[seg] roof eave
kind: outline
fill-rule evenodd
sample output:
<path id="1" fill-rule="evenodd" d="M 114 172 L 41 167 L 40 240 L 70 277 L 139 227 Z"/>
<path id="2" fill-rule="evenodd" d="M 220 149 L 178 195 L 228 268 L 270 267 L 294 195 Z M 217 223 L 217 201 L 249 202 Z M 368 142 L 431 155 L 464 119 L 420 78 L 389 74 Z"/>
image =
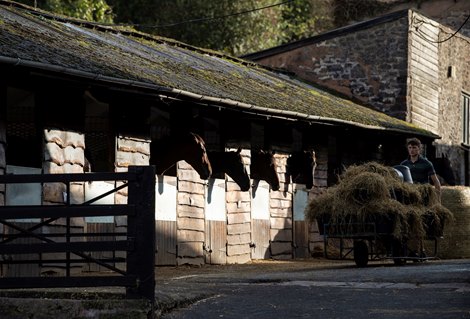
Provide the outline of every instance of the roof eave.
<path id="1" fill-rule="evenodd" d="M 325 117 L 286 110 L 281 110 L 264 107 L 224 98 L 203 95 L 179 89 L 156 85 L 156 84 L 107 76 L 54 65 L 8 57 L 0 56 L 0 64 L 6 64 L 14 66 L 19 66 L 76 77 L 83 78 L 94 81 L 110 83 L 124 86 L 150 90 L 159 95 L 171 97 L 185 97 L 193 100 L 206 102 L 211 105 L 223 106 L 227 108 L 236 109 L 269 116 L 291 120 L 303 120 L 309 122 L 317 122 L 341 125 L 353 126 L 371 130 L 376 130 L 418 135 L 433 138 L 441 138 L 438 136 L 424 132 L 421 134 L 416 131 L 409 131 L 397 128 L 388 128 L 333 118 Z"/>

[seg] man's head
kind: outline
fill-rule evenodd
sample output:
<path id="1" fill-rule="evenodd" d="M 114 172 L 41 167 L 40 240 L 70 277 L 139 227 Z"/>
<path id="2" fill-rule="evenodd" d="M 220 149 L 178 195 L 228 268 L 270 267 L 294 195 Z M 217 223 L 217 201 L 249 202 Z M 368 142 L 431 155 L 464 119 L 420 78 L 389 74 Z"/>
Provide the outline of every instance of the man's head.
<path id="1" fill-rule="evenodd" d="M 421 151 L 422 146 L 421 141 L 417 138 L 411 138 L 407 140 L 407 145 L 408 153 L 410 156 L 411 157 L 415 157 L 419 155 Z"/>
<path id="2" fill-rule="evenodd" d="M 420 148 L 421 148 L 421 141 L 417 138 L 411 138 L 407 139 L 407 146 L 414 145 L 412 146 L 416 146 Z"/>

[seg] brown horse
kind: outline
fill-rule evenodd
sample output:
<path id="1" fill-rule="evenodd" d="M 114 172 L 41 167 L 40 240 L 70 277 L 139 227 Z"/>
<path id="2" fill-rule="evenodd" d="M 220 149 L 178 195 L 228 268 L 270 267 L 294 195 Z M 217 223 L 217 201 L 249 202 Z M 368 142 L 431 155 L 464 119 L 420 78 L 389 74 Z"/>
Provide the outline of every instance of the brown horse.
<path id="1" fill-rule="evenodd" d="M 313 187 L 314 179 L 314 174 L 316 166 L 316 160 L 315 153 L 312 149 L 312 151 L 304 151 L 294 152 L 287 160 L 287 176 L 292 178 L 293 183 L 305 184 L 307 189 L 311 189 Z"/>
<path id="2" fill-rule="evenodd" d="M 190 164 L 198 173 L 202 179 L 208 179 L 212 173 L 212 168 L 208 157 L 203 139 L 198 135 L 191 132 L 187 132 L 168 137 L 158 141 L 152 141 L 151 146 L 151 153 L 150 164 L 156 166 L 156 172 L 159 176 L 163 174 L 180 160 L 184 160 Z"/>
<path id="3" fill-rule="evenodd" d="M 229 175 L 240 187 L 241 191 L 248 191 L 250 188 L 250 178 L 246 170 L 241 153 L 240 155 L 241 149 L 240 147 L 237 151 L 223 152 L 213 151 L 209 151 L 208 154 L 212 167 L 212 174 L 221 174 L 221 173 Z"/>
<path id="4" fill-rule="evenodd" d="M 270 152 L 266 152 L 262 150 L 253 151 L 251 155 L 251 178 L 258 180 L 264 180 L 270 185 L 271 189 L 275 191 L 279 190 L 280 186 L 279 177 L 278 178 L 274 157 L 274 153 Z"/>

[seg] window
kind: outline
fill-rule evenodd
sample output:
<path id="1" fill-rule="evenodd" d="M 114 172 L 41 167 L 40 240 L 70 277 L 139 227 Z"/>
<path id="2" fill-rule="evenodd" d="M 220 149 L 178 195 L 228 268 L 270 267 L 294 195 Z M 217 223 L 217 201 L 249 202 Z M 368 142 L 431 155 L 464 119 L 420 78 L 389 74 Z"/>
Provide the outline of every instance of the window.
<path id="1" fill-rule="evenodd" d="M 464 94 L 463 92 L 462 96 L 463 124 L 463 137 L 462 141 L 464 145 L 469 146 L 470 146 L 470 95 Z"/>

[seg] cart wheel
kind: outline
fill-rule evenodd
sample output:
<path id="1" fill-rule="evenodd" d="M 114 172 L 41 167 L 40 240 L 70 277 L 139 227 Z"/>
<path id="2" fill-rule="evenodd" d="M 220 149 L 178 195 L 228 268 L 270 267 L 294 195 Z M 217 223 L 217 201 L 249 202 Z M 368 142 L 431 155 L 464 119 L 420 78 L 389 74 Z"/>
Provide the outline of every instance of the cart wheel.
<path id="1" fill-rule="evenodd" d="M 366 267 L 369 259 L 369 253 L 367 243 L 364 241 L 355 241 L 354 244 L 354 260 L 357 266 L 360 267 Z"/>

